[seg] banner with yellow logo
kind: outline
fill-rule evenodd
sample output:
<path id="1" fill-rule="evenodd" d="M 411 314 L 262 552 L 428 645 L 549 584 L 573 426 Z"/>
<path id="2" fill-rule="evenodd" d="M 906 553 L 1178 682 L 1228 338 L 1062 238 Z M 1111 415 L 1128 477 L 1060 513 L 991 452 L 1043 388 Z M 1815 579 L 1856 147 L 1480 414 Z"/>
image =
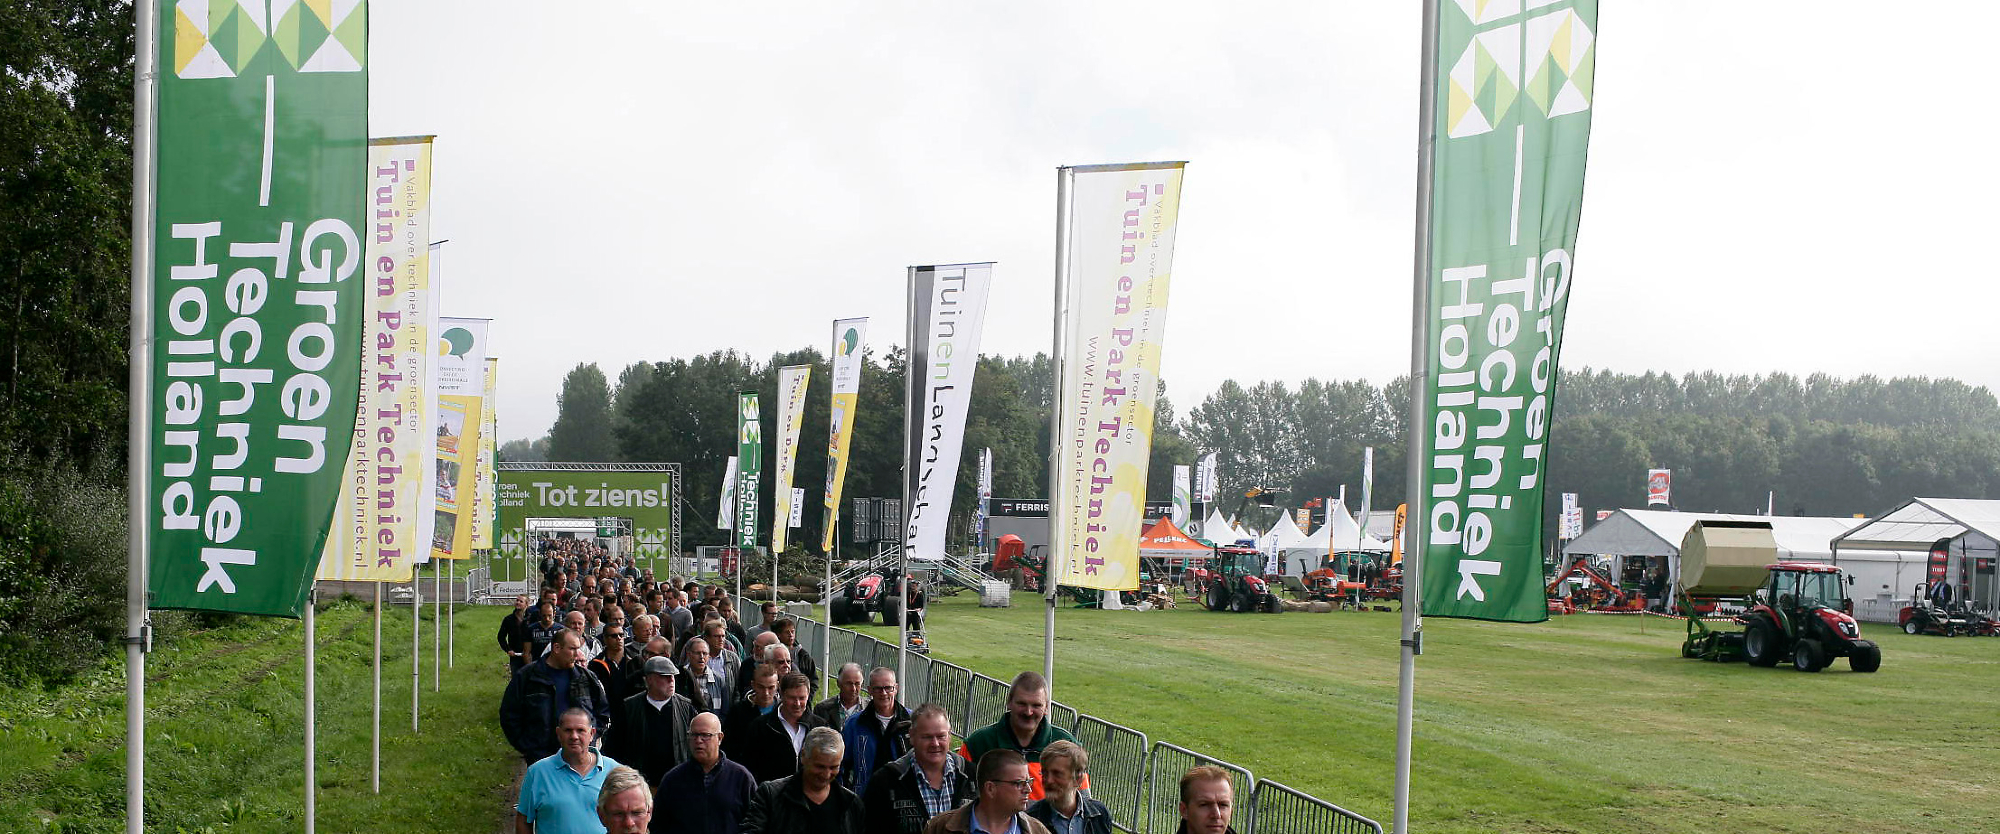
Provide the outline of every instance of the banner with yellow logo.
<path id="1" fill-rule="evenodd" d="M 481 429 L 478 441 L 478 457 L 475 474 L 473 529 L 470 547 L 474 550 L 490 550 L 494 548 L 494 537 L 496 498 L 497 378 L 497 357 L 487 357 L 481 415 Z"/>
<path id="2" fill-rule="evenodd" d="M 1137 589 L 1152 427 L 1184 162 L 1068 167 L 1059 171 L 1067 221 L 1058 255 L 1064 265 L 1063 307 L 1060 323 L 1062 359 L 1057 382 L 1058 406 L 1050 565 L 1058 584 L 1106 590 Z"/>
<path id="3" fill-rule="evenodd" d="M 829 422 L 829 441 L 824 498 L 825 518 L 821 550 L 832 553 L 837 532 L 841 498 L 847 468 L 858 389 L 864 360 L 865 333 L 868 321 L 865 317 L 834 321 L 831 362 L 831 406 Z"/>
<path id="4" fill-rule="evenodd" d="M 433 356 L 438 408 L 432 422 L 435 447 L 434 500 L 431 558 L 464 559 L 471 556 L 475 485 L 485 386 L 487 319 L 441 318 Z"/>

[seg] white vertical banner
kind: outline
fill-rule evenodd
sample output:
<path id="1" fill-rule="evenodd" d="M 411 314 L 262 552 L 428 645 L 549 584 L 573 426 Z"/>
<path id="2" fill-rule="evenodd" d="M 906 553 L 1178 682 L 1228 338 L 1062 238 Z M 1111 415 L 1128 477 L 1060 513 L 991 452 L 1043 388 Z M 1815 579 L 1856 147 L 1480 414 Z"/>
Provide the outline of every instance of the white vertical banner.
<path id="1" fill-rule="evenodd" d="M 1191 480 L 1190 466 L 1176 464 L 1173 468 L 1170 518 L 1176 528 L 1184 528 L 1190 518 Z"/>
<path id="2" fill-rule="evenodd" d="M 984 552 L 988 551 L 987 533 L 989 525 L 989 508 L 992 495 L 994 478 L 992 448 L 982 448 L 979 465 L 977 504 L 975 510 L 974 536 L 977 551 Z"/>
<path id="3" fill-rule="evenodd" d="M 1361 539 L 1367 538 L 1367 527 L 1372 507 L 1372 488 L 1374 451 L 1372 447 L 1364 447 L 1364 464 L 1361 491 L 1361 497 L 1358 518 L 1358 524 Z"/>
<path id="4" fill-rule="evenodd" d="M 1057 254 L 1063 278 L 1059 324 L 1061 365 L 1057 367 L 1050 566 L 1056 584 L 1116 591 L 1137 589 L 1148 465 L 1184 162 L 1138 164 L 1067 167 L 1059 170 L 1067 185 L 1065 245 Z"/>
<path id="5" fill-rule="evenodd" d="M 906 522 L 903 541 L 908 559 L 937 560 L 945 554 L 945 536 L 962 452 L 964 428 L 970 400 L 993 263 L 910 267 L 909 274 L 912 307 L 907 410 L 909 447 L 905 477 Z"/>
<path id="6" fill-rule="evenodd" d="M 719 508 L 715 526 L 719 530 L 730 530 L 734 528 L 735 485 L 737 477 L 738 459 L 733 455 L 728 458 L 720 492 Z"/>
<path id="7" fill-rule="evenodd" d="M 1211 452 L 1201 459 L 1196 488 L 1196 500 L 1205 506 L 1215 501 L 1217 490 L 1217 481 L 1218 453 Z"/>
<path id="8" fill-rule="evenodd" d="M 1582 516 L 1577 493 L 1563 493 L 1561 502 L 1562 514 L 1560 529 L 1560 537 L 1566 540 L 1571 540 L 1582 536 Z"/>
<path id="9" fill-rule="evenodd" d="M 785 520 L 772 525 L 771 548 L 774 554 L 785 552 L 790 527 L 798 526 L 798 505 L 792 487 L 798 454 L 798 442 L 807 400 L 811 365 L 795 365 L 778 368 L 778 399 L 776 417 L 778 434 L 774 468 L 776 482 L 773 489 L 774 500 L 779 503 L 772 518 Z"/>

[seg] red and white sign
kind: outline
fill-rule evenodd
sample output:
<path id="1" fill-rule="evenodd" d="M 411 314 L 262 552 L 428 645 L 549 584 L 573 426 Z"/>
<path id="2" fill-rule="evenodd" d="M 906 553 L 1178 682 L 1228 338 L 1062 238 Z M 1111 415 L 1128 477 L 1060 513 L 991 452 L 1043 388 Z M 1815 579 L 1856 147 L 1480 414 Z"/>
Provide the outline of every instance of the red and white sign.
<path id="1" fill-rule="evenodd" d="M 1651 469 L 1648 473 L 1647 483 L 1648 487 L 1647 506 L 1660 505 L 1671 506 L 1670 494 L 1671 490 L 1671 469 Z"/>

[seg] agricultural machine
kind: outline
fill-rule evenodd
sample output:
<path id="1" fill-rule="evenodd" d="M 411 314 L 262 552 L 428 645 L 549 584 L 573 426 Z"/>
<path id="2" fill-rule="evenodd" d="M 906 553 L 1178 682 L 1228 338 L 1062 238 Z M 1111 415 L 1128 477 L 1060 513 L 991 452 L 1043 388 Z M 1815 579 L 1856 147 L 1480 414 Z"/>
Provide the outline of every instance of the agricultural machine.
<path id="1" fill-rule="evenodd" d="M 1818 672 L 1838 657 L 1847 657 L 1854 672 L 1871 673 L 1880 668 L 1880 647 L 1860 636 L 1841 570 L 1828 564 L 1779 562 L 1769 522 L 1700 520 L 1690 530 L 1681 547 L 1679 596 L 1683 611 L 1696 611 L 1695 599 L 1741 599 L 1745 609 L 1733 619 L 1744 627 L 1741 632 L 1713 629 L 1699 616 L 1689 616 L 1682 657 L 1722 661 L 1744 659 L 1751 665 L 1769 667 L 1789 658 L 1796 670 Z"/>
<path id="2" fill-rule="evenodd" d="M 1587 556 L 1578 556 L 1563 570 L 1557 573 L 1546 589 L 1550 613 L 1572 614 L 1578 608 L 1605 609 L 1619 611 L 1643 610 L 1646 601 L 1643 597 L 1629 593 L 1591 567 Z M 1578 593 L 1565 595 L 1562 588 L 1573 576 L 1587 581 Z"/>
<path id="3" fill-rule="evenodd" d="M 896 593 L 900 571 L 893 566 L 866 572 L 850 582 L 836 594 L 830 607 L 834 626 L 867 622 L 878 612 L 884 625 L 894 625 L 901 616 L 902 604 Z"/>
<path id="4" fill-rule="evenodd" d="M 1265 555 L 1254 547 L 1238 545 L 1218 545 L 1199 585 L 1199 598 L 1209 610 L 1242 612 L 1253 611 L 1280 613 L 1284 606 L 1262 575 L 1266 560 Z"/>
<path id="5" fill-rule="evenodd" d="M 1961 606 L 1942 604 L 1926 597 L 1924 585 L 1918 585 L 1913 596 L 1913 605 L 1903 608 L 1899 613 L 1899 623 L 1907 635 L 1935 634 L 1951 637 L 1967 634 L 1991 635 L 1996 632 L 1992 621 Z"/>
<path id="6" fill-rule="evenodd" d="M 1305 572 L 1301 578 L 1302 598 L 1311 601 L 1324 601 L 1357 608 L 1368 602 L 1401 598 L 1402 589 L 1400 565 L 1387 565 L 1390 553 L 1375 551 L 1341 551 L 1324 559 L 1319 568 Z M 1301 569 L 1306 564 L 1302 558 Z"/>

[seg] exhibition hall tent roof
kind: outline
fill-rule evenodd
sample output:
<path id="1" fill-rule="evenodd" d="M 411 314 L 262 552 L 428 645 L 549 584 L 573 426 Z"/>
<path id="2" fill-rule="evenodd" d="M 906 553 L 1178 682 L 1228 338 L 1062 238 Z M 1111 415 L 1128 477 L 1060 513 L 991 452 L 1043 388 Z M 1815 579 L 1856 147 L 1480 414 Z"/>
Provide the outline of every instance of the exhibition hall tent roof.
<path id="1" fill-rule="evenodd" d="M 1583 535 L 1567 543 L 1561 552 L 1568 555 L 1678 556 L 1681 542 L 1697 520 L 1770 522 L 1781 560 L 1830 561 L 1832 557 L 1831 541 L 1858 525 L 1861 520 L 1852 518 L 1772 516 L 1620 509 L 1588 529 Z"/>
<path id="2" fill-rule="evenodd" d="M 1993 541 L 2000 541 L 2000 500 L 1929 498 L 1910 498 L 1897 507 L 1864 522 L 1836 536 L 1834 541 L 1843 553 L 1858 549 L 1901 551 L 1927 551 L 1936 540 L 1955 538 L 1970 531 Z"/>

